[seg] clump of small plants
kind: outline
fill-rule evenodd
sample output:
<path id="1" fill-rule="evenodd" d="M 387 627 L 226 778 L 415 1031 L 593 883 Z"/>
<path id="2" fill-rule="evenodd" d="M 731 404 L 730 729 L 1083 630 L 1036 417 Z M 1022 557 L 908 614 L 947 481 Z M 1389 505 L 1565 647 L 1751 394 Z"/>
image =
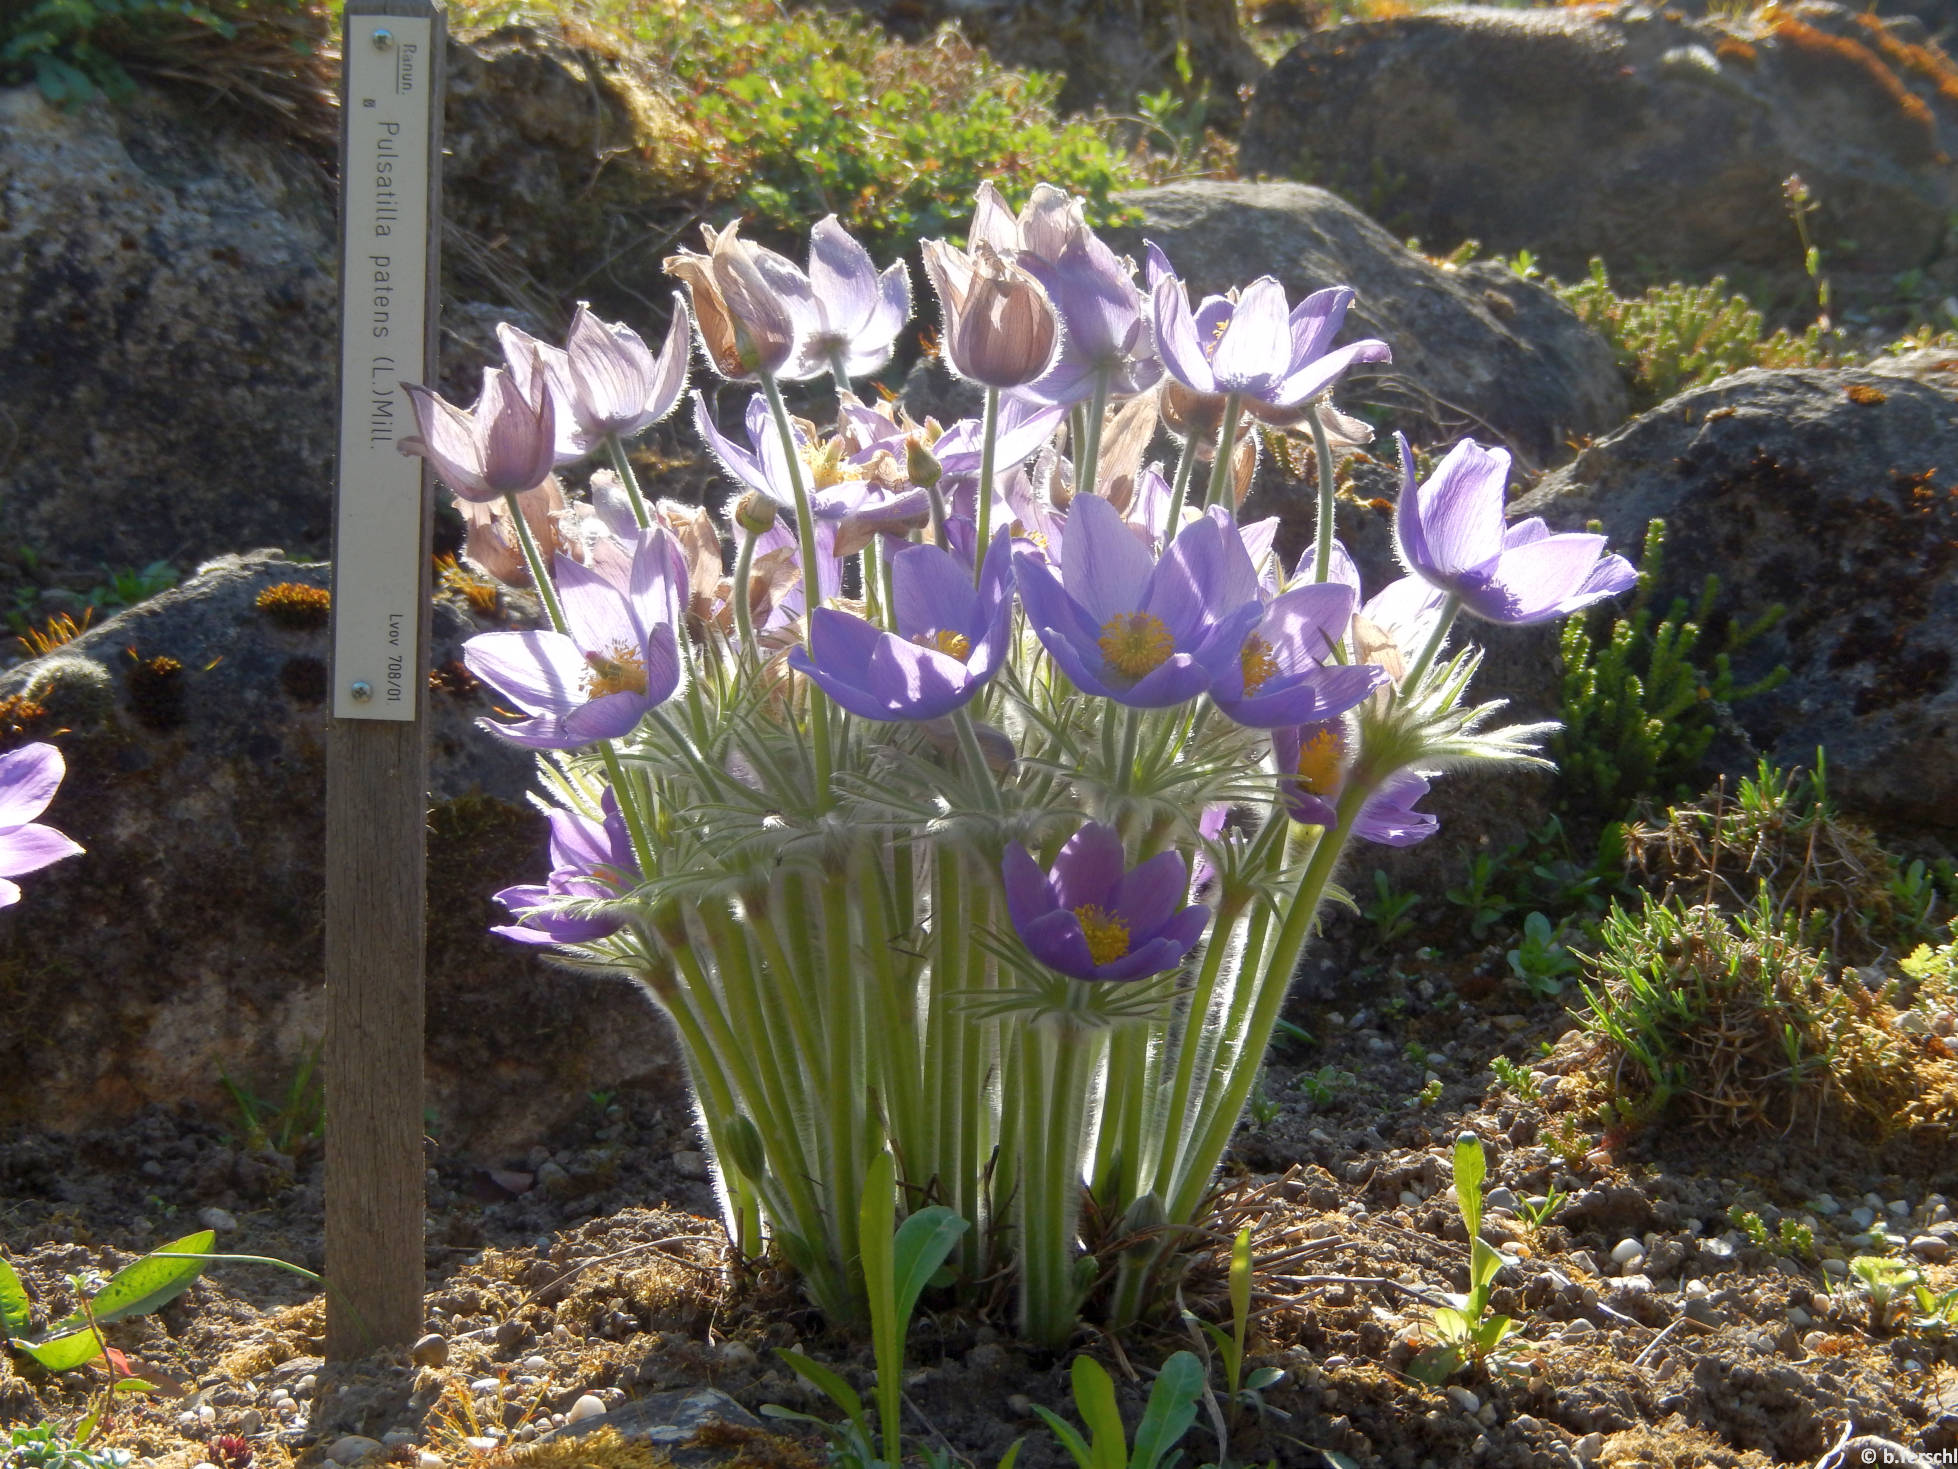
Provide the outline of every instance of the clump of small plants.
<path id="1" fill-rule="evenodd" d="M 294 630 L 309 630 L 325 626 L 331 611 L 331 593 L 328 589 L 295 582 L 282 582 L 263 588 L 255 600 L 255 606 L 271 620 L 283 627 Z"/>

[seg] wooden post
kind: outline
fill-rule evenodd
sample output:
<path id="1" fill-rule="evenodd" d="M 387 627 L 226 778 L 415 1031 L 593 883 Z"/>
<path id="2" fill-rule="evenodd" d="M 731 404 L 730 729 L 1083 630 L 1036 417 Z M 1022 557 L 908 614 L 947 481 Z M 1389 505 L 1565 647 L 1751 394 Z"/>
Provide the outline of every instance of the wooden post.
<path id="1" fill-rule="evenodd" d="M 431 485 L 424 460 L 401 456 L 397 441 L 414 431 L 403 383 L 436 380 L 444 15 L 431 0 L 346 0 L 343 23 L 340 427 L 333 581 L 333 713 L 328 732 L 325 842 L 326 1354 L 345 1361 L 421 1335 L 424 1268 L 423 1070 L 427 749 L 423 709 L 428 666 Z"/>

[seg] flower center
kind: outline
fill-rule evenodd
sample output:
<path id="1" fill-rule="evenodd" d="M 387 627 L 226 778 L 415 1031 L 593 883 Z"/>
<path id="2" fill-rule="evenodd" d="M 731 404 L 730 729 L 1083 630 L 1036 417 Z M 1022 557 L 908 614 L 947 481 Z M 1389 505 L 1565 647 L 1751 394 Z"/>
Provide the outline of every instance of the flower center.
<path id="1" fill-rule="evenodd" d="M 810 490 L 828 489 L 853 477 L 846 469 L 843 443 L 836 438 L 820 445 L 803 444 L 799 450 L 799 455 L 811 476 Z"/>
<path id="2" fill-rule="evenodd" d="M 1174 637 L 1160 619 L 1146 611 L 1116 615 L 1103 625 L 1098 645 L 1108 665 L 1130 680 L 1139 680 L 1165 663 L 1175 651 Z"/>
<path id="3" fill-rule="evenodd" d="M 948 629 L 936 629 L 929 633 L 916 635 L 912 640 L 917 645 L 940 652 L 961 662 L 967 659 L 971 650 L 970 640 L 964 635 Z"/>
<path id="4" fill-rule="evenodd" d="M 1099 967 L 1127 955 L 1130 947 L 1128 925 L 1119 917 L 1109 913 L 1097 905 L 1086 904 L 1072 910 L 1079 921 L 1093 962 Z"/>
<path id="5" fill-rule="evenodd" d="M 647 691 L 647 677 L 642 650 L 617 644 L 609 653 L 587 652 L 585 658 L 589 668 L 588 698 L 593 699 L 625 692 L 645 695 Z"/>
<path id="6" fill-rule="evenodd" d="M 1271 644 L 1260 635 L 1254 633 L 1247 638 L 1240 654 L 1245 696 L 1255 694 L 1265 683 L 1281 671 Z"/>
<path id="7" fill-rule="evenodd" d="M 1340 785 L 1343 743 L 1333 726 L 1326 725 L 1302 739 L 1296 773 L 1300 785 L 1310 794 L 1330 798 Z"/>

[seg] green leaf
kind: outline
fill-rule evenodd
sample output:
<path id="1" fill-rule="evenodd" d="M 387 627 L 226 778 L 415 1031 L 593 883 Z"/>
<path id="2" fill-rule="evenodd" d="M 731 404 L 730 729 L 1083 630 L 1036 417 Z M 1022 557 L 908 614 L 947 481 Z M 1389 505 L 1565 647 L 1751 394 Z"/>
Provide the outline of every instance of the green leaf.
<path id="1" fill-rule="evenodd" d="M 864 1424 L 863 1404 L 858 1394 L 843 1378 L 830 1369 L 800 1353 L 777 1347 L 777 1354 L 797 1372 L 829 1396 L 861 1430 Z"/>
<path id="2" fill-rule="evenodd" d="M 1471 1239 L 1479 1235 L 1482 1215 L 1482 1186 L 1486 1176 L 1486 1162 L 1480 1141 L 1473 1133 L 1463 1133 L 1458 1137 L 1453 1154 L 1454 1187 L 1467 1232 Z"/>
<path id="3" fill-rule="evenodd" d="M 962 1235 L 971 1226 L 968 1221 L 946 1206 L 934 1205 L 913 1213 L 898 1230 L 895 1241 L 894 1277 L 897 1318 L 901 1329 L 907 1324 L 925 1287 L 933 1282 Z"/>
<path id="4" fill-rule="evenodd" d="M 1486 1299 L 1487 1289 L 1504 1264 L 1503 1257 L 1478 1236 L 1471 1243 L 1471 1295 Z"/>
<path id="5" fill-rule="evenodd" d="M 1409 1362 L 1407 1368 L 1408 1374 L 1428 1386 L 1439 1387 L 1465 1364 L 1465 1350 L 1459 1343 L 1430 1347 L 1415 1355 Z"/>
<path id="6" fill-rule="evenodd" d="M 10 1263 L 0 1257 L 0 1338 L 9 1338 L 25 1334 L 31 1324 L 31 1304 L 24 1287 Z"/>
<path id="7" fill-rule="evenodd" d="M 1165 1362 L 1156 1379 L 1136 1433 L 1134 1450 L 1127 1469 L 1157 1469 L 1163 1458 L 1186 1433 L 1196 1418 L 1196 1402 L 1204 1387 L 1204 1368 L 1192 1352 L 1178 1351 Z"/>
<path id="8" fill-rule="evenodd" d="M 105 1324 L 156 1310 L 184 1292 L 199 1277 L 206 1263 L 203 1259 L 158 1258 L 162 1255 L 198 1256 L 208 1253 L 215 1241 L 215 1231 L 207 1230 L 167 1243 L 116 1273 L 90 1304 L 96 1322 Z"/>
<path id="9" fill-rule="evenodd" d="M 36 1342 L 16 1341 L 13 1345 L 50 1372 L 67 1371 L 91 1361 L 102 1353 L 103 1343 L 100 1336 L 94 1329 L 84 1326 L 80 1331 L 64 1330 L 62 1334 L 45 1336 Z"/>
<path id="10" fill-rule="evenodd" d="M 1124 1469 L 1126 1436 L 1112 1381 L 1103 1367 L 1091 1357 L 1084 1354 L 1075 1357 L 1070 1369 L 1076 1409 L 1092 1436 L 1092 1469 Z"/>
<path id="11" fill-rule="evenodd" d="M 1074 1460 L 1079 1469 L 1096 1469 L 1096 1460 L 1088 1445 L 1074 1428 L 1050 1410 L 1035 1403 L 1033 1409 L 1048 1425 Z"/>
<path id="12" fill-rule="evenodd" d="M 1467 1339 L 1472 1329 L 1469 1317 L 1462 1311 L 1452 1307 L 1436 1307 L 1433 1314 L 1433 1327 L 1444 1342 L 1452 1344 Z"/>
<path id="13" fill-rule="evenodd" d="M 1016 1439 L 1009 1447 L 998 1462 L 996 1469 L 1014 1469 L 1018 1456 L 1023 1444 L 1024 1439 Z"/>
<path id="14" fill-rule="evenodd" d="M 1280 1382 L 1286 1375 L 1283 1369 L 1268 1366 L 1255 1369 L 1245 1381 L 1245 1391 L 1260 1392 Z"/>

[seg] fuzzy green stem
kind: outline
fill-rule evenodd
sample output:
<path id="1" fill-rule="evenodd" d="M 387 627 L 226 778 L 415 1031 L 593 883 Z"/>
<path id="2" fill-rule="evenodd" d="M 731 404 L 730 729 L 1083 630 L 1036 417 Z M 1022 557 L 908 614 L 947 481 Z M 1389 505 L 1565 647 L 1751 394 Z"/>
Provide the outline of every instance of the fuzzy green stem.
<path id="1" fill-rule="evenodd" d="M 1023 1115 L 1024 1137 L 1021 1158 L 1020 1331 L 1033 1345 L 1053 1350 L 1065 1347 L 1076 1327 L 1079 1299 L 1074 1277 L 1074 1250 L 1082 1191 L 1081 1154 L 1087 1116 L 1086 1079 L 1091 1072 L 1098 1041 L 1071 1016 L 1063 1014 L 1029 1024 L 1021 1033 L 1025 1062 L 1021 1084 L 1036 1088 L 1040 1104 Z"/>
<path id="2" fill-rule="evenodd" d="M 605 445 L 609 456 L 626 492 L 636 522 L 641 531 L 653 525 L 650 511 L 623 441 L 615 434 L 606 436 Z"/>
<path id="3" fill-rule="evenodd" d="M 988 812 L 999 815 L 1004 809 L 999 788 L 986 758 L 973 721 L 969 706 L 962 706 L 951 716 L 957 731 L 963 757 L 978 788 L 981 800 Z"/>
<path id="4" fill-rule="evenodd" d="M 985 392 L 982 432 L 981 463 L 977 489 L 976 538 L 974 557 L 974 581 L 978 584 L 984 562 L 984 554 L 990 542 L 999 410 L 999 389 L 988 387 Z"/>
<path id="5" fill-rule="evenodd" d="M 742 660 L 759 661 L 759 650 L 756 645 L 750 594 L 753 561 L 758 533 L 742 527 L 733 575 L 731 596 L 734 623 Z"/>
<path id="6" fill-rule="evenodd" d="M 1096 372 L 1092 398 L 1086 412 L 1084 433 L 1081 443 L 1080 463 L 1074 480 L 1077 493 L 1094 493 L 1099 465 L 1099 455 L 1110 387 L 1111 370 L 1105 368 Z"/>
<path id="7" fill-rule="evenodd" d="M 866 1037 L 864 1031 L 863 991 L 852 959 L 850 918 L 842 873 L 825 873 L 820 877 L 824 951 L 823 957 L 829 1069 L 823 1087 L 832 1137 L 833 1172 L 825 1179 L 839 1235 L 838 1260 L 847 1266 L 859 1256 L 859 1208 L 871 1144 L 865 1129 Z"/>
<path id="8" fill-rule="evenodd" d="M 1439 653 L 1462 605 L 1460 597 L 1451 593 L 1446 600 L 1432 632 L 1401 682 L 1400 690 L 1403 697 L 1413 693 Z"/>
<path id="9" fill-rule="evenodd" d="M 516 494 L 511 492 L 504 497 L 526 565 L 546 612 L 552 630 L 568 635 L 568 625 L 547 566 L 533 536 Z"/>
<path id="10" fill-rule="evenodd" d="M 1192 433 L 1185 438 L 1176 466 L 1171 496 L 1161 538 L 1165 547 L 1175 538 L 1187 498 L 1200 446 L 1198 435 Z"/>
<path id="11" fill-rule="evenodd" d="M 1317 405 L 1313 403 L 1308 414 L 1308 423 L 1315 447 L 1318 484 L 1318 499 L 1314 583 L 1323 583 L 1329 578 L 1336 527 L 1335 492 L 1335 469 L 1330 442 Z"/>
<path id="12" fill-rule="evenodd" d="M 1226 396 L 1223 418 L 1215 451 L 1213 465 L 1203 506 L 1222 505 L 1226 508 L 1233 508 L 1231 489 L 1232 460 L 1237 427 L 1241 416 L 1242 404 L 1240 394 L 1233 393 Z"/>
<path id="13" fill-rule="evenodd" d="M 1186 1120 L 1200 1044 L 1216 994 L 1222 964 L 1232 946 L 1232 937 L 1242 909 L 1218 914 L 1187 1009 L 1177 1048 L 1177 1062 L 1168 1106 L 1164 1116 L 1164 1129 L 1154 1185 L 1159 1195 L 1168 1193 L 1187 1126 Z"/>
<path id="14" fill-rule="evenodd" d="M 764 373 L 761 381 L 777 433 L 783 444 L 795 504 L 803 590 L 805 645 L 821 600 L 818 547 L 814 517 L 794 430 L 774 376 Z M 832 760 L 829 699 L 811 680 L 808 689 L 817 810 L 829 809 Z"/>

